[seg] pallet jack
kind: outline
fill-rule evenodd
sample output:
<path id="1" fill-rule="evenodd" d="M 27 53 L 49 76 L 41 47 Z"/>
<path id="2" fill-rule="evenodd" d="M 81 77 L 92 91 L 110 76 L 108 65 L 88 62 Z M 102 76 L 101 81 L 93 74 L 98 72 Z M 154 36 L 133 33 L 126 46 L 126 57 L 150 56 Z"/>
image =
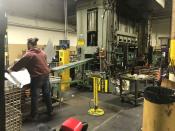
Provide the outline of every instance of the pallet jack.
<path id="1" fill-rule="evenodd" d="M 68 119 L 64 121 L 59 130 L 60 131 L 87 131 L 88 125 L 86 122 L 82 122 L 74 118 L 68 118 Z M 48 125 L 44 124 L 39 124 L 37 127 L 36 131 L 58 131 L 58 130 L 54 128 L 50 128 Z"/>
<path id="2" fill-rule="evenodd" d="M 62 126 L 61 124 L 61 127 L 59 131 L 87 131 L 88 125 L 86 122 L 82 122 L 77 119 L 73 118 L 70 118 L 63 122 Z"/>

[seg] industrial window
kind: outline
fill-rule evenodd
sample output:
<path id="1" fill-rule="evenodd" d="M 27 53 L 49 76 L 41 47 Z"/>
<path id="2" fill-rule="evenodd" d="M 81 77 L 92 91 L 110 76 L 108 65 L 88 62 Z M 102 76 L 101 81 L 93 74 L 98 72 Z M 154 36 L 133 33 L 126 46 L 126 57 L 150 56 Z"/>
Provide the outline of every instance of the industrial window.
<path id="1" fill-rule="evenodd" d="M 95 46 L 99 45 L 97 44 L 98 38 L 98 33 L 97 35 L 98 29 L 98 12 L 97 8 L 93 9 L 89 9 L 87 12 L 87 46 Z"/>

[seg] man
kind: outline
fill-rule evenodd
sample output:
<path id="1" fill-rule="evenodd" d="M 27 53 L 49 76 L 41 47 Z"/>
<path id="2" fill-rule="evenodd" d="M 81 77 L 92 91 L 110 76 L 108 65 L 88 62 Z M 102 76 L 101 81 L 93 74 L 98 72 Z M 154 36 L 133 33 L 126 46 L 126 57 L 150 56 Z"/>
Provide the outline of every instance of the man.
<path id="1" fill-rule="evenodd" d="M 9 69 L 12 71 L 18 71 L 22 69 L 22 68 L 26 68 L 28 71 L 30 75 L 31 79 L 30 87 L 31 89 L 31 118 L 32 116 L 33 120 L 37 120 L 38 118 L 38 98 L 40 94 L 40 90 L 42 89 L 43 96 L 45 103 L 47 107 L 47 113 L 49 117 L 51 117 L 52 111 L 52 105 L 50 89 L 49 76 L 50 70 L 47 64 L 46 55 L 43 51 L 37 48 L 37 44 L 38 38 L 30 38 L 27 43 L 28 49 L 28 50 L 24 56 L 16 63 Z"/>

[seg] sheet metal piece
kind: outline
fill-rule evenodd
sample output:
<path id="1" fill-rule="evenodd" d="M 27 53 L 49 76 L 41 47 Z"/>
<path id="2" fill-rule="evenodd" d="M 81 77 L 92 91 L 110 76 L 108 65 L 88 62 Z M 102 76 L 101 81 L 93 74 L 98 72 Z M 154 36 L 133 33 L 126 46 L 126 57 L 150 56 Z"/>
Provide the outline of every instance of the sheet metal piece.
<path id="1" fill-rule="evenodd" d="M 92 58 L 87 59 L 83 60 L 80 61 L 67 64 L 60 66 L 52 68 L 51 70 L 55 72 L 60 73 L 66 69 L 70 69 L 84 64 L 92 60 Z"/>

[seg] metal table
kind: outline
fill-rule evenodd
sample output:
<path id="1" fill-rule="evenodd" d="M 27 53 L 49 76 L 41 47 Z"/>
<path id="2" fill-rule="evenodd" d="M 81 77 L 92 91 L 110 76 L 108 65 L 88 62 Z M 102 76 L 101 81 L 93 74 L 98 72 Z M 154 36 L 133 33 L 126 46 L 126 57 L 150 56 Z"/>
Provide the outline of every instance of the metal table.
<path id="1" fill-rule="evenodd" d="M 124 74 L 120 76 L 120 97 L 122 102 L 124 102 L 125 98 L 127 98 L 131 101 L 134 101 L 134 104 L 135 106 L 138 105 L 138 100 L 144 98 L 138 95 L 144 92 L 142 90 L 141 92 L 138 88 L 138 82 L 145 82 L 145 86 L 147 86 L 147 81 L 152 81 L 153 83 L 153 87 L 155 84 L 154 85 L 155 81 L 155 78 L 152 76 L 148 76 L 144 78 L 140 78 L 136 76 L 132 75 Z M 127 80 L 134 83 L 134 92 L 130 91 L 126 93 L 124 92 L 122 86 L 122 82 L 123 80 Z M 132 98 L 128 97 L 131 96 L 132 94 L 134 98 L 130 97 Z M 131 88 L 130 86 L 129 88 Z"/>
<path id="2" fill-rule="evenodd" d="M 59 101 L 59 106 L 61 107 L 62 98 L 61 85 L 60 87 L 61 78 L 59 77 L 50 76 L 51 91 L 52 97 L 53 98 L 57 101 Z M 56 93 L 56 98 L 54 95 L 55 91 Z"/>

